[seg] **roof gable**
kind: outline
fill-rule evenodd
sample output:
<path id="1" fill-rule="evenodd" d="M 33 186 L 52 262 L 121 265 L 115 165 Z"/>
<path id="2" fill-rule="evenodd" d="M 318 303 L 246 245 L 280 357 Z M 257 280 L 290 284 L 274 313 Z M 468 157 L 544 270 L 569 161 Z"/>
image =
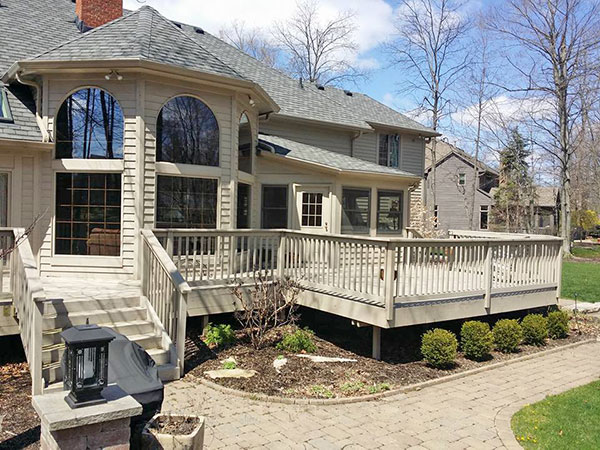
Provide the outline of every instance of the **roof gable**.
<path id="1" fill-rule="evenodd" d="M 189 37 L 154 9 L 148 6 L 143 7 L 120 18 L 92 30 L 42 53 L 30 59 L 34 61 L 81 61 L 104 60 L 143 60 L 166 64 L 209 73 L 243 79 L 234 69 L 228 66 Z"/>

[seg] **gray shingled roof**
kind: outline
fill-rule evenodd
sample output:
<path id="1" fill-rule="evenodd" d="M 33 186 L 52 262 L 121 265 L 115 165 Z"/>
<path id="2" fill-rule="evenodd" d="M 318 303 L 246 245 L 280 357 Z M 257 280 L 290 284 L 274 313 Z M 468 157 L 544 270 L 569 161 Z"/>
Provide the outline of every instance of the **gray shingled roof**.
<path id="1" fill-rule="evenodd" d="M 321 166 L 325 166 L 345 172 L 364 173 L 395 175 L 405 177 L 415 178 L 416 175 L 393 168 L 380 165 L 337 153 L 317 147 L 278 137 L 259 133 L 259 144 L 266 144 L 274 149 L 275 154 L 287 158 Z"/>
<path id="2" fill-rule="evenodd" d="M 359 129 L 372 129 L 370 124 L 388 126 L 428 133 L 434 132 L 365 95 L 356 93 L 349 98 L 340 90 L 328 87 L 322 92 L 309 82 L 303 85 L 276 69 L 271 68 L 206 32 L 199 33 L 197 27 L 181 24 L 179 29 L 157 12 L 148 7 L 142 7 L 133 18 L 126 12 L 127 19 L 122 18 L 106 26 L 82 35 L 75 24 L 74 3 L 70 0 L 2 0 L 0 11 L 1 48 L 0 59 L 0 73 L 5 73 L 14 62 L 30 59 L 38 55 L 38 59 L 62 59 L 75 60 L 101 58 L 106 59 L 136 58 L 141 56 L 151 60 L 228 76 L 248 79 L 260 85 L 275 101 L 281 108 L 280 115 L 297 119 L 312 120 Z M 143 29 L 151 23 L 153 27 L 150 31 Z"/>
<path id="3" fill-rule="evenodd" d="M 208 51 L 199 43 L 193 40 L 173 23 L 149 6 L 144 6 L 139 9 L 107 24 L 80 35 L 74 39 L 42 53 L 31 60 L 72 61 L 117 60 L 129 59 L 150 61 L 240 79 L 245 78 Z"/>
<path id="4" fill-rule="evenodd" d="M 462 158 L 472 165 L 476 159 L 463 150 L 449 143 L 442 140 L 437 140 L 436 145 L 436 166 L 440 164 L 446 157 L 453 153 Z M 425 153 L 425 170 L 427 171 L 431 169 L 431 143 L 427 145 Z M 490 166 L 479 160 L 477 163 L 479 169 L 497 175 L 499 174 L 498 170 Z"/>
<path id="5" fill-rule="evenodd" d="M 35 116 L 35 102 L 28 87 L 20 85 L 3 86 L 0 82 L 0 89 L 4 89 L 7 95 L 12 118 L 12 121 L 0 121 L 0 139 L 22 140 L 41 141 L 42 135 Z"/>

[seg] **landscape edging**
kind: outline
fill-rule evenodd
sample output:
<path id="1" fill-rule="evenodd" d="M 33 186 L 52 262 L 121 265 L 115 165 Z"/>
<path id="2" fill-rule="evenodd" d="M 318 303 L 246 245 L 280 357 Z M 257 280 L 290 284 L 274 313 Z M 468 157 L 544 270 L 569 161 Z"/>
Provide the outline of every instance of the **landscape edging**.
<path id="1" fill-rule="evenodd" d="M 595 342 L 599 342 L 600 338 L 592 338 L 519 357 L 449 375 L 430 380 L 401 387 L 380 393 L 356 397 L 328 399 L 288 398 L 248 392 L 226 387 L 213 382 L 201 377 L 194 376 L 201 384 L 212 389 L 225 393 L 252 400 L 263 401 L 269 403 L 276 403 L 296 405 L 337 405 L 372 401 L 405 393 L 444 383 L 479 373 L 515 363 L 532 359 L 537 357 L 555 353 L 560 351 Z"/>

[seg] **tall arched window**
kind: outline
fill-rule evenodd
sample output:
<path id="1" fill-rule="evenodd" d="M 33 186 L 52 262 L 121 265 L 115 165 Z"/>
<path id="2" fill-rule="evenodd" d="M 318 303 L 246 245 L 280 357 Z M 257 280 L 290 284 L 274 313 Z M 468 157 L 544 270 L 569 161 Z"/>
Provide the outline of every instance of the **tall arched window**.
<path id="1" fill-rule="evenodd" d="M 58 112 L 56 120 L 56 158 L 101 159 L 123 159 L 123 138 L 124 122 L 122 110 L 116 100 L 109 93 L 97 88 L 86 88 L 78 91 L 68 97 L 61 106 Z"/>
<path id="2" fill-rule="evenodd" d="M 250 122 L 245 112 L 240 118 L 238 136 L 238 169 L 247 173 L 252 173 L 252 136 Z"/>
<path id="3" fill-rule="evenodd" d="M 157 124 L 157 161 L 198 165 L 219 166 L 219 130 L 217 120 L 209 107 L 197 98 L 186 96 L 173 98 L 165 104 L 159 114 Z"/>

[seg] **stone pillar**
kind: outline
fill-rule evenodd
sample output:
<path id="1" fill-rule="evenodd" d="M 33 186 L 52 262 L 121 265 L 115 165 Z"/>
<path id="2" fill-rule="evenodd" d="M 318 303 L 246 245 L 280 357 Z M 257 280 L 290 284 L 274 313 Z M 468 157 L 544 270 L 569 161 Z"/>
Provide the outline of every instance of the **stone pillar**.
<path id="1" fill-rule="evenodd" d="M 130 396 L 125 394 L 117 385 L 106 387 L 102 395 L 107 399 L 107 403 L 74 409 L 70 408 L 65 401 L 66 391 L 43 395 L 33 396 L 33 405 L 41 420 L 41 450 L 79 449 L 94 450 L 99 449 L 122 450 L 129 449 L 130 431 L 130 418 L 142 414 L 142 406 Z"/>

